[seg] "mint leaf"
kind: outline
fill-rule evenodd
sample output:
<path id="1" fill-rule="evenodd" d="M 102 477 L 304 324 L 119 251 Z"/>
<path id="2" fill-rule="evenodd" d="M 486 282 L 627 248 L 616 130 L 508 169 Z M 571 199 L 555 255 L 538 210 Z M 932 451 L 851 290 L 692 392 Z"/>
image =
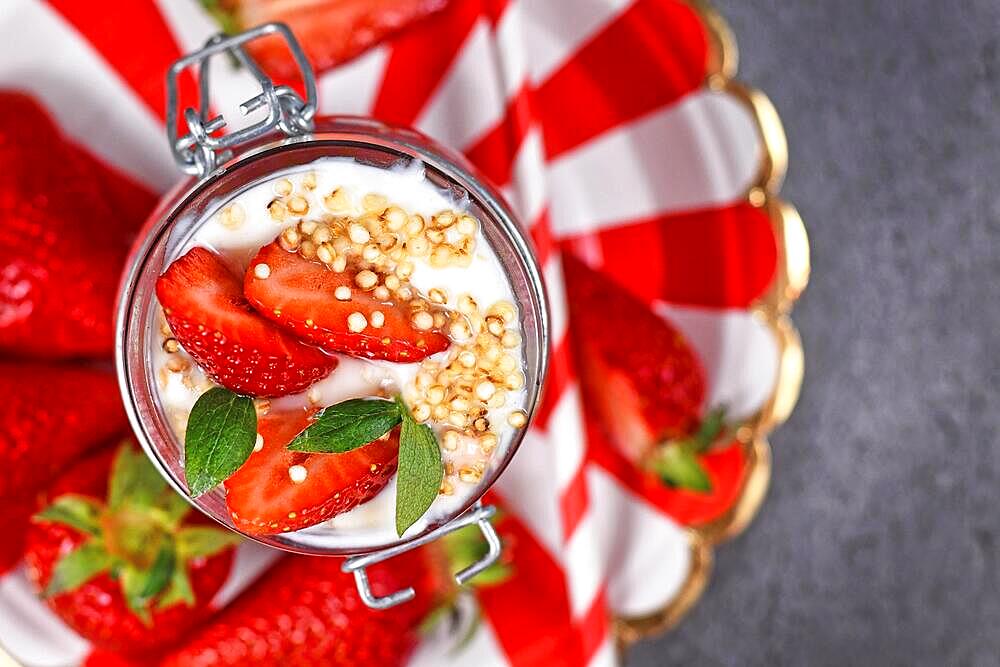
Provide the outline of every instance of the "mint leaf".
<path id="1" fill-rule="evenodd" d="M 216 387 L 201 395 L 191 411 L 185 437 L 185 474 L 191 495 L 197 497 L 212 489 L 235 472 L 246 460 L 252 452 L 256 440 L 257 418 L 251 398 L 238 395 L 222 387 Z"/>
<path id="2" fill-rule="evenodd" d="M 157 609 L 163 609 L 182 602 L 188 607 L 192 607 L 197 603 L 186 568 L 182 565 L 175 568 L 169 585 L 157 602 Z"/>
<path id="3" fill-rule="evenodd" d="M 98 520 L 102 509 L 101 503 L 91 498 L 74 494 L 66 494 L 58 497 L 46 508 L 34 516 L 34 520 L 63 524 L 85 533 L 95 536 L 99 536 L 101 532 Z"/>
<path id="4" fill-rule="evenodd" d="M 663 481 L 671 485 L 679 488 L 707 493 L 711 491 L 712 487 L 710 479 L 698 460 L 696 455 L 689 447 L 682 445 L 669 445 L 662 448 L 653 461 L 653 468 Z"/>
<path id="5" fill-rule="evenodd" d="M 332 453 L 344 453 L 367 444 L 387 433 L 401 421 L 400 406 L 392 400 L 373 399 L 351 399 L 324 409 L 317 420 L 293 439 L 287 448 L 294 451 Z"/>
<path id="6" fill-rule="evenodd" d="M 142 452 L 135 450 L 129 443 L 125 443 L 119 449 L 114 458 L 108 484 L 108 504 L 110 509 L 115 510 L 126 504 L 136 507 L 152 507 L 165 489 L 169 488 L 167 483 Z"/>
<path id="7" fill-rule="evenodd" d="M 725 424 L 726 408 L 720 406 L 710 411 L 703 419 L 698 430 L 692 437 L 697 452 L 702 452 L 709 448 L 720 436 L 725 428 Z"/>
<path id="8" fill-rule="evenodd" d="M 397 474 L 396 519 L 397 534 L 400 536 L 424 514 L 438 495 L 444 474 L 440 449 L 433 432 L 428 426 L 418 423 L 413 419 L 401 398 L 396 398 L 402 418 Z"/>
<path id="9" fill-rule="evenodd" d="M 220 552 L 227 547 L 234 546 L 241 542 L 239 535 L 228 530 L 206 526 L 183 527 L 175 536 L 179 557 L 184 560 L 197 557 L 208 557 Z"/>
<path id="10" fill-rule="evenodd" d="M 56 564 L 44 593 L 44 597 L 50 597 L 66 591 L 74 589 L 101 573 L 110 570 L 112 559 L 101 542 L 92 539 L 82 544 L 76 549 L 63 556 Z"/>

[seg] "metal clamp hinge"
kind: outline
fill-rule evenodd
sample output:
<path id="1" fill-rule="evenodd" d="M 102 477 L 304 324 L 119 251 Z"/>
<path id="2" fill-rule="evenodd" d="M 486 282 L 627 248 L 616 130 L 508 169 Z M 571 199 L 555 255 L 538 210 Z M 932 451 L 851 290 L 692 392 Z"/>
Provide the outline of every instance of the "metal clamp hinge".
<path id="1" fill-rule="evenodd" d="M 447 534 L 473 524 L 477 525 L 488 545 L 488 552 L 476 562 L 455 574 L 455 580 L 458 585 L 463 585 L 495 563 L 500 557 L 502 549 L 501 541 L 490 521 L 496 510 L 495 506 L 477 503 L 471 509 L 460 517 L 411 542 L 372 553 L 347 559 L 342 568 L 344 572 L 353 573 L 359 593 L 364 603 L 370 608 L 384 610 L 411 600 L 416 596 L 415 590 L 411 587 L 405 588 L 383 596 L 376 596 L 370 586 L 366 568 L 374 564 L 379 563 L 433 541 Z"/>
<path id="2" fill-rule="evenodd" d="M 268 23 L 233 36 L 218 34 L 209 39 L 201 50 L 189 54 L 174 62 L 167 73 L 167 107 L 166 126 L 171 149 L 176 163 L 182 171 L 204 178 L 221 162 L 231 158 L 235 147 L 263 136 L 277 129 L 289 137 L 311 133 L 317 106 L 316 83 L 312 69 L 301 47 L 289 28 L 284 23 Z M 265 119 L 229 134 L 220 134 L 227 124 L 220 114 L 210 118 L 209 63 L 212 57 L 224 53 L 230 53 L 260 84 L 262 92 L 241 104 L 240 109 L 244 115 L 265 107 L 269 113 Z M 299 68 L 305 85 L 306 99 L 302 99 L 296 91 L 287 85 L 276 86 L 242 47 L 245 42 L 279 33 L 285 40 Z M 185 108 L 182 115 L 189 133 L 178 137 L 178 80 L 182 72 L 192 66 L 197 66 L 199 85 L 199 109 Z"/>

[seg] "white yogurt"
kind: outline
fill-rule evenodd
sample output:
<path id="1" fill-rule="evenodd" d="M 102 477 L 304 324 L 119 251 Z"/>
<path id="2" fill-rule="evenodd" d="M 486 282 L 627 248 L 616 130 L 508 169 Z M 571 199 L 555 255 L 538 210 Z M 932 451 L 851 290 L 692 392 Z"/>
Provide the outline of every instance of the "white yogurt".
<path id="1" fill-rule="evenodd" d="M 310 210 L 305 219 L 319 218 L 325 195 L 338 188 L 346 192 L 357 213 L 362 213 L 361 200 L 367 193 L 380 194 L 409 213 L 431 216 L 443 210 L 467 211 L 467 200 L 455 201 L 426 179 L 421 164 L 389 169 L 366 166 L 345 158 L 323 158 L 311 164 L 278 173 L 218 204 L 177 256 L 196 246 L 208 247 L 220 254 L 235 272 L 242 274 L 258 249 L 274 240 L 285 228 L 293 226 L 299 218 L 278 224 L 267 212 L 267 206 L 275 197 L 275 184 L 284 177 L 294 182 L 296 193 L 307 198 Z M 342 357 L 335 372 L 301 393 L 271 400 L 273 411 L 309 406 L 322 407 L 348 399 L 399 392 L 413 385 L 420 363 L 403 364 Z M 478 228 L 475 249 L 469 267 L 434 267 L 424 258 L 415 258 L 410 284 L 424 295 L 433 287 L 446 289 L 453 309 L 456 295 L 469 294 L 482 306 L 502 301 L 516 303 L 506 275 L 495 252 Z M 395 479 L 373 499 L 322 524 L 295 533 L 297 542 L 326 546 L 375 547 L 398 540 L 395 527 Z M 159 345 L 163 337 L 152 337 L 156 343 L 150 351 L 160 403 L 179 439 L 183 439 L 187 418 L 197 397 L 213 385 L 182 350 L 169 355 Z M 488 480 L 518 432 L 506 423 L 511 412 L 525 409 L 526 389 L 508 391 L 505 405 L 489 409 L 488 418 L 500 441 L 491 456 L 482 480 Z M 406 531 L 408 535 L 419 532 L 429 525 L 455 513 L 480 491 L 483 482 L 453 484 L 453 495 L 439 495 L 423 518 Z M 474 438 L 462 438 L 456 451 L 443 452 L 446 461 L 460 461 L 476 447 Z M 246 213 L 239 226 L 226 226 L 220 213 L 235 203 Z M 192 366 L 183 373 L 167 371 L 167 364 L 182 358 Z M 316 187 L 309 192 L 298 186 L 307 172 L 315 175 Z M 524 369 L 522 345 L 508 351 Z M 433 421 L 427 423 L 440 435 L 447 425 Z M 431 358 L 447 359 L 448 350 Z"/>

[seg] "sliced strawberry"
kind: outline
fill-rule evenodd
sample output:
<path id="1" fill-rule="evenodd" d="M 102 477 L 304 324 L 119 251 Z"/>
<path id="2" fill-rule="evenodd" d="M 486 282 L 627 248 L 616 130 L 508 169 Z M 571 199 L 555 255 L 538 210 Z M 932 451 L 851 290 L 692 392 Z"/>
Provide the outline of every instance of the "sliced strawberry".
<path id="1" fill-rule="evenodd" d="M 337 360 L 293 338 L 272 325 L 253 310 L 244 298 L 239 280 L 233 276 L 218 257 L 207 249 L 197 247 L 173 263 L 157 281 L 156 291 L 173 334 L 206 374 L 220 384 L 236 392 L 256 396 L 280 396 L 300 391 L 329 374 L 337 365 Z"/>
<path id="2" fill-rule="evenodd" d="M 346 61 L 411 23 L 443 8 L 449 0 L 223 0 L 211 3 L 213 12 L 225 30 L 243 29 L 273 21 L 285 22 L 292 29 L 318 73 Z M 275 76 L 288 77 L 296 75 L 297 67 L 287 47 L 277 38 L 273 37 L 248 43 L 248 48 L 261 65 Z"/>
<path id="3" fill-rule="evenodd" d="M 298 530 L 321 522 L 369 500 L 380 492 L 396 471 L 398 451 L 398 430 L 394 430 L 387 439 L 375 441 L 347 453 L 337 454 L 292 452 L 285 446 L 310 423 L 310 415 L 303 413 L 273 414 L 259 418 L 258 430 L 264 441 L 263 449 L 252 454 L 244 465 L 224 483 L 227 493 L 227 503 L 235 526 L 248 533 L 269 534 Z M 301 466 L 305 472 L 304 480 L 294 483 L 290 469 L 294 466 Z"/>
<path id="4" fill-rule="evenodd" d="M 304 339 L 332 352 L 341 352 L 355 356 L 401 362 L 414 362 L 448 348 L 449 339 L 437 331 L 422 331 L 413 327 L 405 308 L 393 301 L 379 301 L 371 293 L 356 287 L 353 273 L 349 270 L 340 273 L 328 269 L 318 262 L 305 259 L 296 253 L 285 251 L 275 242 L 261 249 L 249 266 L 255 267 L 263 263 L 269 267 L 269 276 L 265 279 L 258 278 L 253 270 L 246 272 L 244 291 L 251 305 L 263 315 Z M 364 330 L 355 333 L 348 329 L 348 318 L 354 312 L 361 312 L 368 324 Z M 334 296 L 335 290 L 343 286 L 351 288 L 351 298 L 342 302 Z M 376 310 L 384 315 L 384 325 L 377 328 L 371 325 L 372 315 Z"/>
<path id="5" fill-rule="evenodd" d="M 640 462 L 659 441 L 688 437 L 699 426 L 705 394 L 705 376 L 700 362 L 681 333 L 637 299 L 610 280 L 572 256 L 564 258 L 564 269 L 572 322 L 570 331 L 580 370 L 586 405 L 600 419 L 616 447 L 632 462 Z"/>

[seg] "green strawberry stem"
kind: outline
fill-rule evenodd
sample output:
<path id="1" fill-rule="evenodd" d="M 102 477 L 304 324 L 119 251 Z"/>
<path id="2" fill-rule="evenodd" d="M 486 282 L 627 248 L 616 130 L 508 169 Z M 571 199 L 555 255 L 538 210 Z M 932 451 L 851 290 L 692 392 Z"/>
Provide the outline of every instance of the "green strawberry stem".
<path id="1" fill-rule="evenodd" d="M 445 557 L 450 573 L 457 573 L 481 559 L 487 554 L 489 547 L 476 525 L 469 525 L 447 534 L 441 540 Z M 504 583 L 514 575 L 514 568 L 507 559 L 508 552 L 504 550 L 496 562 L 470 580 L 466 585 L 474 590 L 496 586 Z M 420 625 L 420 633 L 426 636 L 431 633 L 442 623 L 455 616 L 457 598 L 460 592 L 456 585 L 445 592 L 442 603 L 435 607 Z M 454 650 L 459 650 L 472 639 L 480 624 L 478 614 L 466 632 L 456 643 Z M 494 524 L 503 518 L 502 512 L 498 511 L 490 520 Z"/>
<path id="2" fill-rule="evenodd" d="M 229 8 L 223 0 L 200 0 L 200 3 L 207 13 L 218 25 L 222 33 L 232 36 L 240 33 L 243 29 L 241 22 L 235 10 Z M 243 66 L 234 53 L 227 51 L 226 54 L 228 61 L 233 69 L 239 69 Z"/>
<path id="3" fill-rule="evenodd" d="M 151 610 L 180 602 L 193 607 L 195 601 L 188 575 L 187 562 L 194 558 L 208 557 L 240 542 L 236 533 L 213 527 L 183 525 L 192 508 L 171 489 L 142 453 L 126 441 L 117 451 L 109 477 L 106 501 L 73 494 L 61 495 L 32 519 L 37 522 L 59 523 L 87 535 L 87 540 L 58 560 L 44 594 L 48 598 L 76 588 L 105 572 L 119 581 L 123 595 L 130 609 L 148 626 L 152 623 Z"/>
<path id="4" fill-rule="evenodd" d="M 212 19 L 216 21 L 220 27 L 221 31 L 229 35 L 233 35 L 241 31 L 241 25 L 235 13 L 223 5 L 226 4 L 220 0 L 199 0 L 202 6 Z"/>
<path id="5" fill-rule="evenodd" d="M 699 457 L 710 449 L 726 431 L 725 419 L 726 409 L 722 405 L 711 410 L 702 420 L 697 430 L 690 437 L 667 440 L 656 446 L 646 463 L 646 467 L 658 475 L 664 483 L 677 488 L 706 494 L 712 492 L 712 482 Z"/>
<path id="6" fill-rule="evenodd" d="M 463 527 L 444 536 L 442 540 L 449 563 L 454 572 L 458 572 L 485 557 L 489 550 L 489 546 L 477 525 L 472 524 Z M 493 564 L 470 581 L 470 585 L 477 588 L 487 587 L 503 583 L 513 574 L 512 566 L 504 560 L 504 553 L 500 558 Z M 502 519 L 503 513 L 498 510 L 489 521 L 495 523 Z"/>

